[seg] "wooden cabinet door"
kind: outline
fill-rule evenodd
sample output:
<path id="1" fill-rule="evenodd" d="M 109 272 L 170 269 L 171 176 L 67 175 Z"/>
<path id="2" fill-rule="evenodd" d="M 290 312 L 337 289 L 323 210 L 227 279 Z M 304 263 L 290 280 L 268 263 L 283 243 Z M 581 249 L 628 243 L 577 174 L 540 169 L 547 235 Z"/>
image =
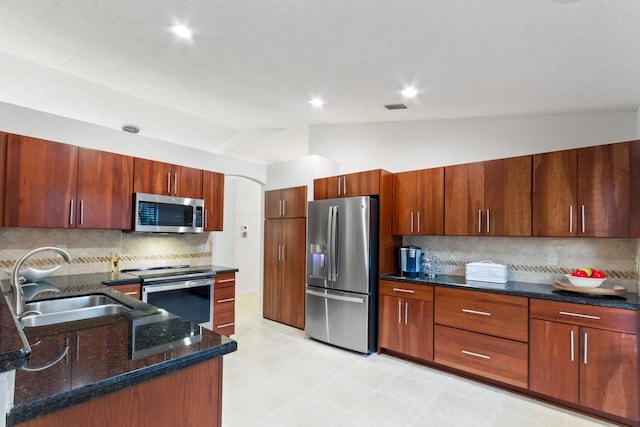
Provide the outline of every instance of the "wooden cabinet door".
<path id="1" fill-rule="evenodd" d="M 380 347 L 401 353 L 404 351 L 403 342 L 403 334 L 404 326 L 402 322 L 402 316 L 403 298 L 394 297 L 386 295 L 381 295 L 379 301 L 378 345 Z"/>
<path id="2" fill-rule="evenodd" d="M 530 319 L 529 366 L 529 388 L 533 391 L 567 401 L 577 403 L 579 402 L 579 360 L 580 356 L 579 345 L 579 327 L 572 325 L 536 319 Z"/>
<path id="3" fill-rule="evenodd" d="M 578 228 L 577 170 L 577 150 L 566 150 L 555 152 L 533 155 L 533 201 L 532 205 L 533 211 L 533 227 L 532 232 L 533 236 L 567 237 L 576 236 Z"/>
<path id="4" fill-rule="evenodd" d="M 135 158 L 134 167 L 134 192 L 164 195 L 172 195 L 172 190 L 171 182 L 172 176 L 172 165 L 170 164 L 139 158 Z"/>
<path id="5" fill-rule="evenodd" d="M 178 165 L 173 165 L 172 170 L 173 174 L 172 181 L 173 192 L 172 195 L 180 197 L 202 199 L 203 195 L 202 170 Z"/>
<path id="6" fill-rule="evenodd" d="M 224 174 L 208 171 L 202 171 L 202 191 L 205 204 L 205 231 L 223 231 L 224 206 Z"/>
<path id="7" fill-rule="evenodd" d="M 484 162 L 459 165 L 445 167 L 445 235 L 478 235 L 483 234 L 484 226 L 482 225 L 484 204 Z"/>
<path id="8" fill-rule="evenodd" d="M 342 190 L 340 193 L 340 197 L 349 197 L 360 196 L 375 195 L 380 193 L 380 170 L 372 170 L 369 171 L 354 173 L 342 176 Z"/>
<path id="9" fill-rule="evenodd" d="M 265 218 L 282 218 L 282 212 L 283 190 L 275 190 L 265 191 Z"/>
<path id="10" fill-rule="evenodd" d="M 264 223 L 264 268 L 263 291 L 263 317 L 273 320 L 280 319 L 281 315 L 282 293 L 283 293 L 282 284 L 281 254 L 283 227 L 282 220 L 274 219 L 266 219 Z"/>
<path id="11" fill-rule="evenodd" d="M 90 149 L 79 148 L 78 177 L 77 207 L 75 215 L 77 219 L 76 228 L 113 229 L 128 230 L 132 228 L 132 213 L 133 169 L 134 161 L 132 157 Z"/>
<path id="12" fill-rule="evenodd" d="M 630 142 L 629 151 L 630 149 L 630 180 L 629 199 L 630 237 L 635 238 L 640 237 L 640 154 L 640 140 Z"/>
<path id="13" fill-rule="evenodd" d="M 531 180 L 532 156 L 522 156 L 518 157 L 488 161 L 484 165 L 484 189 L 485 227 L 484 232 L 489 235 L 502 236 L 531 236 L 531 197 L 532 185 Z"/>
<path id="14" fill-rule="evenodd" d="M 334 198 L 338 197 L 338 179 L 337 175 L 332 177 L 316 179 L 314 181 L 314 200 L 318 200 Z"/>
<path id="15" fill-rule="evenodd" d="M 114 285 L 110 286 L 111 288 L 131 297 L 136 299 L 141 300 L 141 287 L 140 283 L 130 283 L 132 284 Z"/>
<path id="16" fill-rule="evenodd" d="M 417 171 L 416 178 L 417 210 L 418 214 L 416 218 L 417 230 L 417 234 L 426 235 L 442 235 L 444 231 L 444 167 Z"/>
<path id="17" fill-rule="evenodd" d="M 290 188 L 266 191 L 265 194 L 265 218 L 287 218 L 306 217 L 307 205 L 307 187 L 304 186 Z"/>
<path id="18" fill-rule="evenodd" d="M 9 135 L 7 143 L 6 186 L 4 213 L 4 226 L 15 227 L 41 227 L 74 228 L 77 218 L 74 217 L 77 191 L 78 147 L 24 136 Z"/>
<path id="19" fill-rule="evenodd" d="M 305 314 L 305 296 L 306 240 L 306 220 L 303 218 L 290 219 L 282 220 L 283 240 L 283 246 L 281 258 L 282 279 L 281 322 L 299 328 L 304 328 Z"/>
<path id="20" fill-rule="evenodd" d="M 638 348 L 637 335 L 583 327 L 580 330 L 580 401 L 582 405 L 627 418 L 638 420 L 640 416 L 638 402 Z"/>
<path id="21" fill-rule="evenodd" d="M 405 325 L 404 326 L 404 353 L 409 356 L 419 358 L 425 360 L 433 360 L 433 302 L 405 298 L 403 302 L 404 306 Z"/>
<path id="22" fill-rule="evenodd" d="M 407 235 L 417 233 L 417 214 L 416 195 L 418 194 L 417 181 L 417 171 L 399 173 L 393 174 L 393 222 L 392 229 L 394 235 Z"/>
<path id="23" fill-rule="evenodd" d="M 580 226 L 578 230 L 578 236 L 601 237 L 629 237 L 629 143 L 619 143 L 578 149 L 578 194 Z"/>

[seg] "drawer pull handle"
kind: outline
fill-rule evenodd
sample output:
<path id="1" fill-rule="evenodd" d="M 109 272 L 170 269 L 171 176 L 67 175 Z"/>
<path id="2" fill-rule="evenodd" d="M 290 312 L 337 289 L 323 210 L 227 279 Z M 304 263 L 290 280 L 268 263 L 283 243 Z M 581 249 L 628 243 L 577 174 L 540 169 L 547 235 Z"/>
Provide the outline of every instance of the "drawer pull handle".
<path id="1" fill-rule="evenodd" d="M 460 351 L 464 354 L 476 357 L 485 359 L 490 360 L 491 358 L 490 356 L 472 352 L 464 350 Z"/>
<path id="2" fill-rule="evenodd" d="M 232 322 L 233 323 L 228 323 L 217 326 L 216 328 L 219 329 L 227 327 L 233 326 L 236 324 Z"/>
<path id="3" fill-rule="evenodd" d="M 416 292 L 413 290 L 404 289 L 400 288 L 393 288 L 393 291 L 399 292 L 410 293 L 412 294 Z"/>
<path id="4" fill-rule="evenodd" d="M 569 316 L 576 317 L 591 319 L 599 320 L 601 318 L 598 316 L 588 315 L 575 313 L 569 312 L 560 311 L 559 314 L 561 315 L 565 315 Z"/>
<path id="5" fill-rule="evenodd" d="M 125 292 L 125 295 L 137 295 L 140 293 L 137 291 L 134 291 L 130 292 Z"/>
<path id="6" fill-rule="evenodd" d="M 463 312 L 472 314 L 476 314 L 486 316 L 491 316 L 491 313 L 489 312 L 478 311 L 474 310 L 466 309 L 462 309 Z"/>
<path id="7" fill-rule="evenodd" d="M 232 302 L 236 299 L 234 298 L 229 298 L 225 299 L 217 300 L 216 303 L 221 303 Z"/>

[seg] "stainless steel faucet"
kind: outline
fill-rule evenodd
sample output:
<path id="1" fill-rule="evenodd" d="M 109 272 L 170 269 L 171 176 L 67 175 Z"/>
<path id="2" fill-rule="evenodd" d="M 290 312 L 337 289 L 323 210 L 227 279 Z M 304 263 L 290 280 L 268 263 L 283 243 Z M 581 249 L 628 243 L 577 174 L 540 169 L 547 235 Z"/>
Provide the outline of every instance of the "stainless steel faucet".
<path id="1" fill-rule="evenodd" d="M 23 263 L 30 257 L 35 254 L 43 252 L 52 252 L 57 253 L 63 257 L 67 263 L 70 263 L 71 258 L 68 252 L 62 249 L 55 247 L 40 247 L 27 253 L 17 260 L 13 268 L 11 284 L 15 295 L 15 312 L 16 316 L 21 316 L 24 309 L 23 305 L 24 295 L 22 287 L 23 282 L 18 279 L 19 271 Z"/>

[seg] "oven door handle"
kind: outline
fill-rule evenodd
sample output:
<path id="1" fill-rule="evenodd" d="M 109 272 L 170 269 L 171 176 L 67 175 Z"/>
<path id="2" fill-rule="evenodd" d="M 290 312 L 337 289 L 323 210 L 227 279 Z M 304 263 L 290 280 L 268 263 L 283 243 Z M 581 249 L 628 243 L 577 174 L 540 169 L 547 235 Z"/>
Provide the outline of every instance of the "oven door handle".
<path id="1" fill-rule="evenodd" d="M 181 282 L 175 282 L 166 284 L 162 284 L 144 285 L 143 283 L 142 290 L 143 294 L 146 293 L 153 293 L 173 290 L 193 288 L 194 287 L 209 286 L 213 285 L 213 279 L 206 279 L 202 280 L 196 280 Z"/>

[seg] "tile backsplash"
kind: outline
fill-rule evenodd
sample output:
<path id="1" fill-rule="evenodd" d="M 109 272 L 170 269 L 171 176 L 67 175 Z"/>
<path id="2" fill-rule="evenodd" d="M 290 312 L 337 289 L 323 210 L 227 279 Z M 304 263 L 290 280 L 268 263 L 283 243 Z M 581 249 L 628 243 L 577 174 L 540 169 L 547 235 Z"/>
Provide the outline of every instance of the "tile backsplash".
<path id="1" fill-rule="evenodd" d="M 640 239 L 606 238 L 485 237 L 479 236 L 467 237 L 447 236 L 403 236 L 403 245 L 412 245 L 428 250 L 429 255 L 436 255 L 441 263 L 441 273 L 464 276 L 466 263 L 485 260 L 507 265 L 509 272 L 509 279 L 523 282 L 538 283 L 550 283 L 561 278 L 563 274 L 570 273 L 574 268 L 591 267 L 603 270 L 608 278 L 607 283 L 622 285 L 630 292 L 639 293 L 637 259 L 640 254 Z"/>
<path id="2" fill-rule="evenodd" d="M 67 250 L 72 257 L 71 264 L 67 264 L 54 253 L 48 252 L 37 254 L 26 262 L 25 266 L 39 266 L 43 268 L 56 264 L 64 265 L 53 275 L 81 274 L 112 271 L 112 259 L 119 259 L 117 270 L 135 267 L 143 267 L 184 264 L 197 265 L 212 265 L 213 233 L 189 234 L 151 234 L 123 232 L 118 230 L 90 230 L 34 228 L 0 228 L 0 265 L 2 269 L 12 268 L 16 260 L 30 250 L 45 246 L 56 246 Z M 5 273 L 1 277 L 5 279 L 9 276 Z"/>

